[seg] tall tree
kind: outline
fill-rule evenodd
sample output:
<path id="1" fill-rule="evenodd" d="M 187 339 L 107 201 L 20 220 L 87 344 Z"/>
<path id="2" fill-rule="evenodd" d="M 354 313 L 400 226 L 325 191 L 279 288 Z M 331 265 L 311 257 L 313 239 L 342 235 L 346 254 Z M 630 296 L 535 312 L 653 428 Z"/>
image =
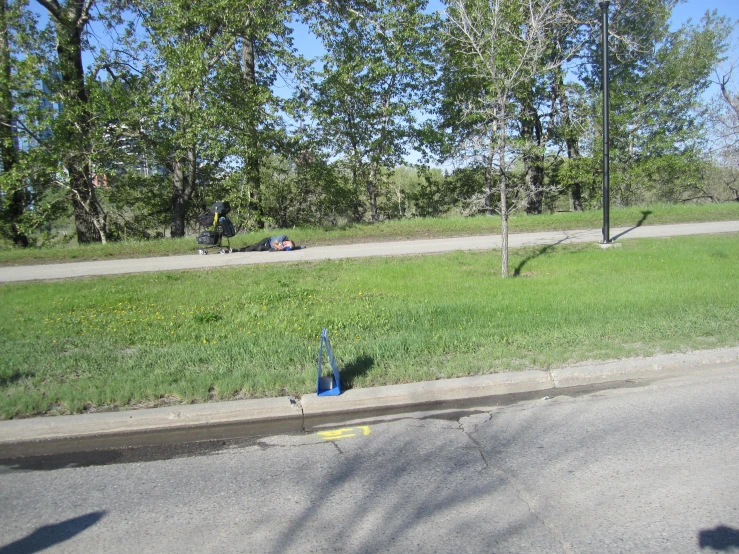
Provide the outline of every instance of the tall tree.
<path id="1" fill-rule="evenodd" d="M 293 47 L 292 30 L 288 24 L 298 7 L 284 0 L 270 2 L 263 1 L 249 3 L 242 25 L 237 31 L 238 37 L 237 47 L 241 50 L 241 88 L 242 92 L 240 124 L 232 130 L 237 133 L 236 151 L 241 160 L 242 178 L 249 186 L 249 203 L 251 223 L 260 228 L 264 227 L 264 210 L 262 192 L 262 161 L 276 150 L 280 150 L 285 141 L 283 123 L 278 114 L 282 111 L 289 111 L 284 101 L 273 91 L 278 79 L 289 80 L 293 75 L 302 73 L 305 63 L 301 56 L 297 55 Z"/>
<path id="2" fill-rule="evenodd" d="M 19 158 L 17 126 L 15 122 L 16 114 L 12 83 L 14 76 L 14 41 L 22 24 L 22 12 L 19 3 L 12 3 L 8 0 L 0 0 L 0 71 L 2 75 L 0 79 L 0 149 L 2 165 L 2 171 L 4 175 L 2 191 L 7 199 L 3 211 L 3 221 L 8 225 L 10 238 L 16 246 L 28 246 L 28 238 L 19 226 L 19 220 L 23 213 L 27 203 L 24 186 L 11 187 L 8 177 L 13 171 Z"/>
<path id="3" fill-rule="evenodd" d="M 582 144 L 583 138 L 592 135 L 590 124 L 592 120 L 590 96 L 582 84 L 575 82 L 565 82 L 565 71 L 561 67 L 552 74 L 552 109 L 553 125 L 551 137 L 552 141 L 559 146 L 564 156 L 558 160 L 554 178 L 560 188 L 566 191 L 569 197 L 570 209 L 574 211 L 583 211 L 587 196 L 591 196 L 595 186 L 594 182 L 593 157 L 583 155 L 584 145 Z"/>
<path id="4" fill-rule="evenodd" d="M 158 162 L 168 169 L 172 184 L 170 200 L 171 237 L 185 236 L 187 213 L 205 164 L 210 160 L 224 157 L 227 146 L 223 144 L 224 137 L 222 117 L 228 112 L 219 96 L 219 86 L 223 84 L 222 70 L 228 66 L 227 53 L 233 49 L 236 38 L 229 30 L 223 3 L 194 4 L 177 0 L 162 2 L 143 0 L 133 4 L 141 20 L 145 37 L 137 49 L 143 73 L 141 93 L 144 97 L 131 116 L 141 121 L 141 133 L 155 154 Z M 232 71 L 238 71 L 238 65 L 232 67 Z"/>
<path id="5" fill-rule="evenodd" d="M 379 0 L 365 3 L 355 9 L 340 8 L 325 11 L 312 21 L 313 30 L 322 41 L 326 50 L 313 99 L 313 114 L 325 138 L 325 143 L 335 155 L 342 155 L 351 172 L 351 179 L 357 195 L 366 194 L 370 220 L 377 221 L 380 217 L 378 202 L 383 178 L 382 169 L 394 167 L 401 162 L 416 134 L 417 124 L 415 110 L 422 106 L 427 83 L 434 74 L 433 54 L 434 18 L 424 13 L 425 0 Z M 361 217 L 361 204 L 356 202 L 355 218 Z"/>
<path id="6" fill-rule="evenodd" d="M 698 24 L 689 23 L 676 30 L 670 30 L 670 18 L 676 2 L 672 0 L 626 1 L 612 12 L 611 62 L 611 125 L 612 191 L 617 201 L 625 205 L 643 199 L 646 191 L 666 202 L 681 199 L 681 192 L 702 178 L 698 170 L 703 136 L 701 95 L 710 84 L 710 73 L 719 58 L 728 29 L 726 19 L 709 14 Z M 597 26 L 593 26 L 592 35 L 585 48 L 583 59 L 588 62 L 580 66 L 582 79 L 595 98 L 600 87 L 601 49 Z"/>
<path id="7" fill-rule="evenodd" d="M 713 82 L 717 85 L 719 90 L 712 102 L 709 118 L 714 141 L 713 149 L 721 169 L 721 180 L 735 201 L 739 201 L 739 43 L 734 43 L 727 56 L 722 62 L 715 67 L 713 74 Z M 739 26 L 738 22 L 734 27 L 735 34 Z"/>
<path id="8" fill-rule="evenodd" d="M 36 0 L 47 11 L 55 31 L 57 59 L 54 68 L 59 78 L 47 84 L 59 95 L 62 109 L 53 122 L 54 147 L 67 176 L 69 196 L 73 207 L 77 239 L 81 243 L 99 242 L 107 240 L 107 224 L 105 211 L 98 198 L 93 180 L 89 158 L 91 147 L 92 124 L 88 90 L 82 57 L 87 29 L 95 0 Z"/>
<path id="9" fill-rule="evenodd" d="M 25 247 L 31 244 L 30 234 L 41 225 L 60 215 L 64 210 L 64 199 L 55 193 L 52 177 L 59 169 L 53 146 L 53 134 L 49 131 L 56 111 L 48 87 L 38 85 L 48 81 L 49 60 L 53 57 L 53 42 L 49 33 L 39 28 L 37 18 L 29 9 L 26 1 L 2 0 L 0 4 L 0 24 L 2 31 L 0 41 L 0 64 L 3 76 L 0 80 L 0 147 L 2 166 L 0 174 L 0 226 L 3 235 L 17 246 Z"/>
<path id="10" fill-rule="evenodd" d="M 465 104 L 468 112 L 480 120 L 479 137 L 492 131 L 495 145 L 495 164 L 500 194 L 499 211 L 502 223 L 501 273 L 504 278 L 509 275 L 508 256 L 509 183 L 511 144 L 509 135 L 516 91 L 526 83 L 550 72 L 561 65 L 569 56 L 565 55 L 547 60 L 544 55 L 558 30 L 572 24 L 570 16 L 562 9 L 560 0 L 450 0 L 447 10 L 449 26 L 448 39 L 467 61 L 467 71 L 484 82 L 484 95 L 461 99 Z"/>
<path id="11" fill-rule="evenodd" d="M 139 103 L 139 112 L 132 115 L 142 121 L 142 134 L 171 176 L 171 233 L 173 237 L 183 236 L 193 199 L 199 194 L 202 202 L 208 202 L 209 175 L 230 173 L 223 182 L 242 191 L 245 184 L 251 198 L 248 204 L 257 224 L 262 222 L 260 162 L 268 145 L 270 128 L 279 127 L 278 102 L 271 88 L 279 71 L 291 51 L 286 3 L 262 1 L 238 4 L 223 0 L 196 4 L 182 0 L 168 0 L 162 3 L 149 0 L 135 0 L 134 5 L 141 22 L 140 30 L 129 35 L 133 44 L 143 32 L 144 38 L 136 48 L 139 59 L 132 62 L 141 68 L 143 82 L 147 85 L 141 93 L 152 100 L 147 104 Z M 219 187 L 219 195 L 228 193 Z"/>

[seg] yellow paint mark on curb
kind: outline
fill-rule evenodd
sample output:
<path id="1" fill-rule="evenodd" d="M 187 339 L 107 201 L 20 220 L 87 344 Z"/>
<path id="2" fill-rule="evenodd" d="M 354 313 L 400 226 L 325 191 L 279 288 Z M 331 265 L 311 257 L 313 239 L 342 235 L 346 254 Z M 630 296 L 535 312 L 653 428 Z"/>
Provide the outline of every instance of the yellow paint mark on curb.
<path id="1" fill-rule="evenodd" d="M 359 427 L 345 428 L 327 431 L 323 431 L 316 433 L 325 440 L 337 440 L 345 438 L 355 437 L 360 430 L 363 436 L 369 435 L 371 431 L 369 426 L 361 426 Z"/>

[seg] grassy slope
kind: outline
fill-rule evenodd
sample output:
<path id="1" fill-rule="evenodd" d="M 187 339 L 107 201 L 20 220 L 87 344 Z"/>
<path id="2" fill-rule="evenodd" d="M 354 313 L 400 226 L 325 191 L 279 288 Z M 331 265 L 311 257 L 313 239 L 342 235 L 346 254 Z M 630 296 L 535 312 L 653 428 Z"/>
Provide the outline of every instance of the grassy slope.
<path id="1" fill-rule="evenodd" d="M 242 267 L 200 272 L 181 272 L 1 286 L 0 325 L 4 346 L 0 377 L 0 415 L 10 417 L 42 413 L 78 412 L 91 407 L 137 405 L 307 393 L 315 389 L 318 334 L 327 326 L 344 378 L 351 386 L 370 386 L 638 355 L 739 344 L 739 236 L 718 236 L 626 241 L 621 249 L 601 250 L 596 244 L 513 251 L 511 265 L 522 277 L 500 280 L 498 253 L 454 253 L 424 257 L 337 261 L 276 267 Z"/>
<path id="2" fill-rule="evenodd" d="M 287 234 L 301 244 L 311 246 L 330 244 L 367 242 L 406 239 L 473 235 L 500 233 L 500 221 L 498 217 L 481 217 L 469 217 L 414 219 L 390 221 L 372 225 L 362 224 L 325 228 L 278 229 L 266 232 L 237 235 L 231 242 L 232 246 L 239 247 L 255 242 L 267 234 Z M 65 247 L 24 249 L 0 248 L 0 265 L 17 265 L 102 259 L 194 254 L 198 250 L 193 236 L 182 239 L 163 239 L 144 242 L 126 242 L 81 246 L 74 244 Z M 610 216 L 611 229 L 621 226 L 633 226 L 641 222 L 645 225 L 724 220 L 739 220 L 739 203 L 696 205 L 659 205 L 612 209 Z M 553 230 L 598 229 L 602 227 L 602 211 L 573 212 L 531 216 L 520 215 L 510 218 L 510 233 Z"/>

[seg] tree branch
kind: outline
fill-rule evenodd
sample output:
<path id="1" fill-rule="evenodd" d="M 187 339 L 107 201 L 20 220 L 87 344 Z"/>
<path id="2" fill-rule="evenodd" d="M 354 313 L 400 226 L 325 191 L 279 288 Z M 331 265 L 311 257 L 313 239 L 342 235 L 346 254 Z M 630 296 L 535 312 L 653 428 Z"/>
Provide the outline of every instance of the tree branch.
<path id="1" fill-rule="evenodd" d="M 45 8 L 55 19 L 59 20 L 61 13 L 61 7 L 57 0 L 36 0 L 39 4 Z"/>

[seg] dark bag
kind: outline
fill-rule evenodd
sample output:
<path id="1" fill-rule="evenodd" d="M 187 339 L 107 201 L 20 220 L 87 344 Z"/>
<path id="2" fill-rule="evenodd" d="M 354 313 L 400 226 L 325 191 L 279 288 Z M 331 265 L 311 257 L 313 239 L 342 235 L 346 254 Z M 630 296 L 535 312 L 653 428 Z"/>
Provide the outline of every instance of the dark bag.
<path id="1" fill-rule="evenodd" d="M 214 222 L 214 214 L 209 212 L 205 212 L 199 216 L 199 222 L 202 227 L 211 227 Z"/>
<path id="2" fill-rule="evenodd" d="M 214 231 L 202 231 L 196 240 L 197 244 L 204 245 L 213 245 L 218 242 L 220 237 L 218 232 Z"/>
<path id="3" fill-rule="evenodd" d="M 230 203 L 226 201 L 222 202 L 216 202 L 211 205 L 210 210 L 211 214 L 218 213 L 220 217 L 227 215 L 230 211 Z"/>
<path id="4" fill-rule="evenodd" d="M 230 238 L 236 235 L 236 231 L 234 226 L 230 219 L 226 217 L 220 217 L 219 222 L 221 226 L 222 232 L 224 237 Z"/>

